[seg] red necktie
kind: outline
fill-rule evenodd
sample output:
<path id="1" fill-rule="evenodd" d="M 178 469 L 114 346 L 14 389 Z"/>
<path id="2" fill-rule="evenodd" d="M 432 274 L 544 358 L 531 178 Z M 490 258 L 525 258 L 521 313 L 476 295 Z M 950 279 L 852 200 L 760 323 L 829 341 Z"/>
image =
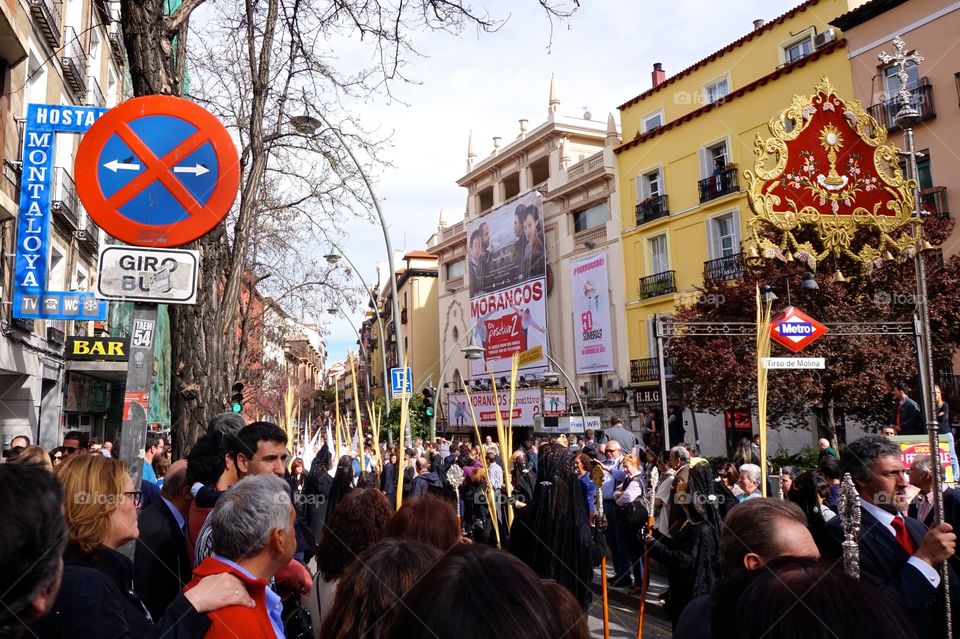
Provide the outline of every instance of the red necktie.
<path id="1" fill-rule="evenodd" d="M 915 546 L 909 534 L 904 521 L 900 516 L 896 516 L 891 523 L 897 540 L 907 553 L 912 556 L 915 551 Z"/>

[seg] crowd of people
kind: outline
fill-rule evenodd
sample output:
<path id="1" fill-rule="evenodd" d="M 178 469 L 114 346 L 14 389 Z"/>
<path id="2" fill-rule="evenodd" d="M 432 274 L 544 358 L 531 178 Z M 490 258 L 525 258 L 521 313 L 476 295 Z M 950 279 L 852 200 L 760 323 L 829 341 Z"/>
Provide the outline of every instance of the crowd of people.
<path id="1" fill-rule="evenodd" d="M 170 462 L 164 441 L 152 433 L 146 438 L 139 489 L 124 463 L 77 431 L 67 432 L 57 457 L 22 440 L 0 469 L 0 637 L 274 637 L 340 639 L 367 637 L 589 637 L 587 613 L 597 602 L 596 569 L 606 557 L 610 587 L 639 597 L 653 568 L 666 574 L 669 588 L 658 595 L 677 637 L 944 637 L 940 567 L 945 563 L 952 583 L 960 494 L 949 488 L 944 494 L 946 523 L 934 527 L 931 459 L 917 456 L 906 473 L 898 446 L 881 434 L 853 441 L 840 452 L 823 439 L 818 469 L 778 469 L 764 492 L 759 448 L 745 439 L 729 459 L 708 461 L 688 442 L 660 451 L 616 420 L 605 431 L 521 442 L 506 460 L 494 441 L 416 441 L 406 450 L 374 450 L 371 443 L 342 455 L 325 443 L 306 468 L 303 458 L 291 458 L 286 433 L 271 422 L 246 423 L 238 414 L 217 415 L 183 458 Z M 861 496 L 860 581 L 844 575 L 841 547 L 844 533 L 838 513 L 840 478 L 849 472 Z M 909 484 L 920 494 L 908 501 Z"/>

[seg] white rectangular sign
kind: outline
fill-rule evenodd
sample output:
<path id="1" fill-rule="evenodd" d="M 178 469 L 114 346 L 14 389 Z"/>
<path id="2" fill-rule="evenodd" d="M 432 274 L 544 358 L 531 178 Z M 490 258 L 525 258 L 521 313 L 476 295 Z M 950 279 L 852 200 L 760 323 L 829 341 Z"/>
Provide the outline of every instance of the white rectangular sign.
<path id="1" fill-rule="evenodd" d="M 571 278 L 573 309 L 573 328 L 576 362 L 576 371 L 578 375 L 609 371 L 614 370 L 607 259 L 607 255 L 605 251 L 580 260 L 571 261 Z"/>
<path id="2" fill-rule="evenodd" d="M 471 392 L 471 396 L 478 427 L 496 426 L 496 406 L 498 406 L 505 427 L 509 424 L 510 413 L 508 409 L 510 389 L 498 390 L 496 399 L 491 391 L 483 392 Z M 542 397 L 540 388 L 534 389 L 517 389 L 514 403 L 512 408 L 513 416 L 513 426 L 533 426 L 535 417 L 542 413 Z M 448 396 L 448 418 L 451 426 L 472 428 L 473 424 L 465 393 L 452 393 Z"/>
<path id="3" fill-rule="evenodd" d="M 825 369 L 825 358 L 779 357 L 767 357 L 762 360 L 763 367 L 766 369 Z"/>
<path id="4" fill-rule="evenodd" d="M 199 263 L 199 251 L 176 249 L 162 249 L 115 245 L 106 245 L 101 248 L 98 261 L 98 276 L 95 294 L 97 298 L 120 301 L 138 301 L 174 304 L 196 304 Z"/>

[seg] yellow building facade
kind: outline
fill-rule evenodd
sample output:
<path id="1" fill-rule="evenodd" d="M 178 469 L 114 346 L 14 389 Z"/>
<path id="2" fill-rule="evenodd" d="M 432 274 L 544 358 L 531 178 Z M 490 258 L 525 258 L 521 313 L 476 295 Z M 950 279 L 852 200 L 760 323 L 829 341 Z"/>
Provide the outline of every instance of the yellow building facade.
<path id="1" fill-rule="evenodd" d="M 698 287 L 708 278 L 735 280 L 743 273 L 741 243 L 750 214 L 742 172 L 753 168 L 755 136 L 768 137 L 767 122 L 788 105 L 793 94 L 810 94 L 820 77 L 828 77 L 841 95 L 853 97 L 850 66 L 843 34 L 829 22 L 860 3 L 846 0 L 811 0 L 767 23 L 756 21 L 751 32 L 669 78 L 657 63 L 652 73 L 652 87 L 619 107 L 624 142 L 616 150 L 626 289 L 626 308 L 631 387 L 638 389 L 637 403 L 659 403 L 657 392 L 645 393 L 643 389 L 656 387 L 659 377 L 654 326 L 656 315 L 669 315 L 678 304 L 690 305 L 699 299 Z M 666 370 L 668 379 L 672 372 L 668 360 Z"/>

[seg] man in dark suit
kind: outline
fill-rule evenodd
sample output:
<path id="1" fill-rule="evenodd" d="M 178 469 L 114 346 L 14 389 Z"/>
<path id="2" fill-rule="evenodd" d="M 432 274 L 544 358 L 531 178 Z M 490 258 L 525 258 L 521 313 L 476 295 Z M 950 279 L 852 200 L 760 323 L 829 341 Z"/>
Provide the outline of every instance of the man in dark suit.
<path id="1" fill-rule="evenodd" d="M 921 412 L 917 403 L 908 396 L 909 389 L 905 384 L 901 383 L 896 385 L 893 391 L 894 398 L 897 400 L 897 407 L 895 417 L 894 427 L 898 435 L 921 435 L 926 433 L 925 428 L 921 418 Z"/>
<path id="2" fill-rule="evenodd" d="M 862 579 L 879 588 L 902 606 L 905 615 L 919 637 L 943 636 L 942 594 L 938 569 L 940 564 L 954 555 L 956 540 L 952 527 L 945 523 L 929 530 L 916 519 L 900 517 L 898 507 L 905 498 L 904 467 L 899 447 L 884 436 L 872 435 L 851 442 L 841 455 L 842 471 L 851 475 L 860 495 L 861 509 L 861 523 L 858 541 Z M 841 569 L 843 533 L 840 516 L 827 523 L 823 541 L 823 557 Z M 955 607 L 959 604 L 954 576 L 951 571 L 951 588 Z"/>
<path id="3" fill-rule="evenodd" d="M 140 533 L 136 545 L 134 559 L 134 588 L 154 619 L 159 619 L 169 604 L 190 580 L 192 576 L 192 568 L 189 558 L 186 537 L 186 518 L 192 498 L 186 475 L 187 462 L 182 460 L 172 464 L 165 476 L 160 498 L 143 510 L 138 519 Z"/>
<path id="4" fill-rule="evenodd" d="M 909 480 L 912 485 L 918 488 L 920 492 L 915 500 L 909 506 L 908 515 L 919 520 L 927 527 L 931 527 L 934 520 L 934 495 L 932 458 L 928 455 L 921 455 L 914 458 L 909 470 Z M 952 488 L 947 488 L 943 491 L 944 521 L 957 530 L 960 522 L 960 492 Z"/>

